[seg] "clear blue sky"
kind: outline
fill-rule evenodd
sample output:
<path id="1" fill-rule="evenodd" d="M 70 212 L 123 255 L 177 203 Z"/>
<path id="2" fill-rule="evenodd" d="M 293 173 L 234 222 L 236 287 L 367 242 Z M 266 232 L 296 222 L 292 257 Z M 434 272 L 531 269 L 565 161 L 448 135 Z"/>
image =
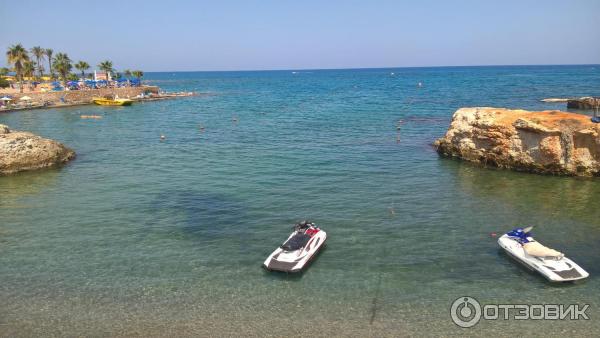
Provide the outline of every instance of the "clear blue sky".
<path id="1" fill-rule="evenodd" d="M 102 0 L 98 1 L 35 1 L 1 1 L 0 20 L 0 49 L 4 52 L 9 45 L 21 42 L 28 48 L 37 45 L 68 53 L 73 60 L 84 60 L 93 65 L 106 58 L 111 59 L 117 69 L 137 68 L 147 71 L 221 70 L 389 67 L 416 66 L 528 64 L 577 64 L 600 63 L 600 0 L 504 0 L 500 1 L 432 0 L 417 1 L 321 0 L 159 1 Z M 3 54 L 0 66 L 7 64 Z"/>

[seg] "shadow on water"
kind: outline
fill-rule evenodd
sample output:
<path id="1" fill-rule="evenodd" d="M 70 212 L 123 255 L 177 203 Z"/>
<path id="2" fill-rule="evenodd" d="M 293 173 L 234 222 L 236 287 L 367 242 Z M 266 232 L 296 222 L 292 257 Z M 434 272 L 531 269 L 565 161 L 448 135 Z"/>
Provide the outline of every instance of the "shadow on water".
<path id="1" fill-rule="evenodd" d="M 594 178 L 569 177 L 533 174 L 482 166 L 454 159 L 440 158 L 440 165 L 449 170 L 455 171 L 460 189 L 479 198 L 491 198 L 520 207 L 536 210 L 550 215 L 557 214 L 565 214 L 577 220 L 596 224 L 595 220 L 600 216 L 600 210 L 597 206 L 600 194 L 600 181 Z M 595 229 L 600 230 L 600 226 Z"/>
<path id="2" fill-rule="evenodd" d="M 178 229 L 186 238 L 208 240 L 233 236 L 237 237 L 248 232 L 248 223 L 244 221 L 246 217 L 246 210 L 240 201 L 222 195 L 190 190 L 163 191 L 155 196 L 149 207 L 149 212 L 153 214 L 153 219 L 148 222 L 146 226 L 158 229 Z"/>
<path id="3" fill-rule="evenodd" d="M 0 176 L 0 196 L 3 196 L 0 200 L 0 206 L 6 205 L 8 203 L 14 203 L 14 200 L 19 197 L 36 194 L 56 183 L 60 173 L 60 167 L 53 167 L 34 171 L 27 171 L 5 176 Z"/>

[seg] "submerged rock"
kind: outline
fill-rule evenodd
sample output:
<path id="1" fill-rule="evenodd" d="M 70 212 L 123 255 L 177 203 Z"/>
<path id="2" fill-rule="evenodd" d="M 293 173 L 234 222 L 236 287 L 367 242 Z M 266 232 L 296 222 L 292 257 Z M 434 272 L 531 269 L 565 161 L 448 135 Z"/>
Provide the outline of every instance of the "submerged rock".
<path id="1" fill-rule="evenodd" d="M 435 141 L 434 145 L 440 154 L 460 158 L 468 161 L 521 171 L 549 174 L 588 176 L 600 176 L 600 125 L 591 122 L 589 116 L 557 111 L 532 112 L 528 111 L 486 107 L 484 108 L 461 108 L 455 112 L 450 127 L 445 136 Z"/>
<path id="2" fill-rule="evenodd" d="M 5 174 L 9 174 L 21 171 L 39 169 L 53 166 L 68 162 L 75 157 L 75 152 L 56 141 L 43 138 L 28 132 L 12 131 L 6 126 L 0 124 L 0 175 Z"/>

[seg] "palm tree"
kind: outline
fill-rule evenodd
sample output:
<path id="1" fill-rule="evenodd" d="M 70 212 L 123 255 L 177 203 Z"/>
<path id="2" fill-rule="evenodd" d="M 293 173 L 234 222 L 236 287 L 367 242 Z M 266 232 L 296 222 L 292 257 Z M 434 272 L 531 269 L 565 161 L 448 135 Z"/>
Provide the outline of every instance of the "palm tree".
<path id="1" fill-rule="evenodd" d="M 132 75 L 132 74 L 131 70 L 127 69 L 123 71 L 125 77 L 129 80 Z"/>
<path id="2" fill-rule="evenodd" d="M 24 62 L 22 68 L 23 66 L 22 72 L 24 77 L 28 77 L 30 82 L 35 75 L 35 73 L 36 65 L 34 61 L 29 60 Z"/>
<path id="3" fill-rule="evenodd" d="M 107 73 L 107 79 L 109 78 L 109 74 L 113 72 L 114 71 L 112 62 L 108 60 L 105 60 L 98 65 L 99 69 Z"/>
<path id="4" fill-rule="evenodd" d="M 90 66 L 87 62 L 83 61 L 79 61 L 79 62 L 75 64 L 75 68 L 81 71 L 81 77 L 84 78 L 85 78 L 85 71 L 90 68 Z"/>
<path id="5" fill-rule="evenodd" d="M 45 53 L 48 59 L 49 67 L 49 71 L 51 78 L 55 79 L 54 78 L 54 70 L 52 66 L 52 60 L 53 50 L 49 48 L 45 50 Z"/>
<path id="6" fill-rule="evenodd" d="M 7 60 L 9 64 L 13 64 L 17 76 L 17 80 L 19 81 L 20 88 L 20 92 L 23 93 L 23 66 L 25 62 L 29 61 L 29 57 L 25 48 L 21 44 L 17 44 L 8 48 L 6 55 L 7 55 Z"/>
<path id="7" fill-rule="evenodd" d="M 134 70 L 136 71 L 132 71 L 132 75 L 139 80 L 143 77 L 144 73 L 143 71 L 139 70 Z"/>
<path id="8" fill-rule="evenodd" d="M 9 69 L 5 67 L 1 67 L 3 68 L 0 68 L 0 78 L 7 76 L 9 72 Z"/>
<path id="9" fill-rule="evenodd" d="M 34 61 L 28 60 L 30 61 L 25 61 L 23 64 L 23 68 L 22 72 L 24 77 L 28 77 L 29 85 L 29 89 L 33 88 L 33 79 L 35 76 L 35 72 L 36 66 Z"/>
<path id="10" fill-rule="evenodd" d="M 38 74 L 40 79 L 43 75 L 43 73 L 44 67 L 43 69 L 42 61 L 44 57 L 46 54 L 46 50 L 39 46 L 36 46 L 30 49 L 31 53 L 36 58 Z"/>
<path id="11" fill-rule="evenodd" d="M 54 68 L 61 76 L 61 77 L 65 83 L 69 74 L 72 68 L 72 62 L 68 55 L 64 53 L 57 53 L 55 57 L 54 58 Z"/>

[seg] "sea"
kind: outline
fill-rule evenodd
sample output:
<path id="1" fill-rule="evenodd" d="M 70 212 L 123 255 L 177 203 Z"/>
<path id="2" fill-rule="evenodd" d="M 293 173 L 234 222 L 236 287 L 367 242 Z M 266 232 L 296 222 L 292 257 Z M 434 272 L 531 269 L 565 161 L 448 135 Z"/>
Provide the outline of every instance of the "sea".
<path id="1" fill-rule="evenodd" d="M 196 91 L 199 95 L 168 100 L 136 103 L 129 107 L 80 106 L 68 108 L 41 109 L 0 114 L 0 123 L 59 141 L 75 150 L 78 158 L 63 167 L 0 177 L 0 337 L 56 336 L 237 336 L 283 337 L 294 336 L 400 337 L 405 336 L 600 336 L 600 181 L 596 178 L 545 176 L 485 167 L 438 156 L 431 144 L 444 135 L 456 110 L 462 107 L 500 107 L 533 110 L 566 110 L 566 103 L 541 103 L 544 98 L 600 95 L 600 65 L 572 66 L 513 66 L 214 72 L 174 72 L 146 73 L 143 81 L 167 91 Z M 498 249 L 497 237 L 518 226 L 535 226 L 533 233 L 540 242 L 567 254 L 591 274 L 585 282 L 558 286 L 521 267 Z M 555 320 L 482 319 L 471 328 L 455 325 L 450 312 L 454 300 L 470 296 L 481 304 L 545 304 L 586 306 L 586 318 Z M 294 275 L 265 271 L 260 265 L 288 237 L 294 222 L 312 220 L 328 233 L 327 246 L 304 273 Z M 101 115 L 101 120 L 81 119 L 80 115 Z"/>

